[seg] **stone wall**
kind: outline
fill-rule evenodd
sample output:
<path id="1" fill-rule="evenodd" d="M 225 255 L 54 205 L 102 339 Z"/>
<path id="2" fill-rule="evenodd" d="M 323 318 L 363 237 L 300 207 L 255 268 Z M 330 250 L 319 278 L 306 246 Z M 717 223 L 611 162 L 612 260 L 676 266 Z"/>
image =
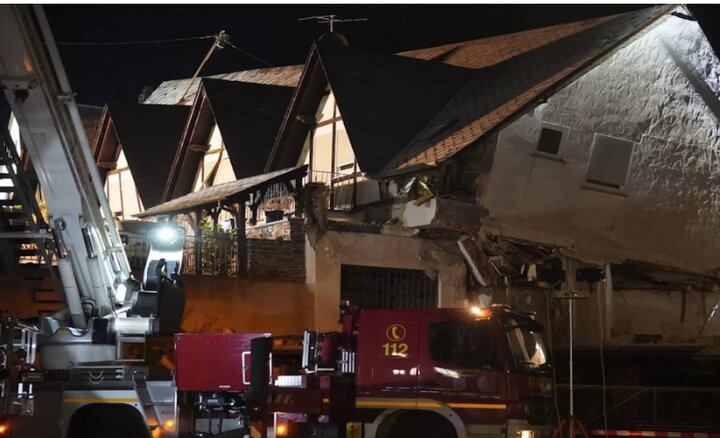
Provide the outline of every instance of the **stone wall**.
<path id="1" fill-rule="evenodd" d="M 248 260 L 247 271 L 249 277 L 277 278 L 282 279 L 300 281 L 305 280 L 305 244 L 303 220 L 298 218 L 293 218 L 277 223 L 276 239 L 255 239 L 251 238 L 247 240 Z"/>
<path id="2" fill-rule="evenodd" d="M 637 260 L 699 272 L 717 272 L 720 246 L 720 148 L 718 98 L 720 94 L 720 65 L 697 23 L 669 15 L 664 21 L 646 31 L 633 41 L 500 132 L 494 161 L 487 188 L 481 196 L 481 204 L 491 212 L 484 225 L 490 233 L 573 248 L 579 258 L 596 262 Z M 627 184 L 622 191 L 601 190 L 586 183 L 587 168 L 592 152 L 595 134 L 602 134 L 634 142 Z M 567 128 L 564 154 L 558 159 L 546 159 L 535 153 L 543 121 Z"/>

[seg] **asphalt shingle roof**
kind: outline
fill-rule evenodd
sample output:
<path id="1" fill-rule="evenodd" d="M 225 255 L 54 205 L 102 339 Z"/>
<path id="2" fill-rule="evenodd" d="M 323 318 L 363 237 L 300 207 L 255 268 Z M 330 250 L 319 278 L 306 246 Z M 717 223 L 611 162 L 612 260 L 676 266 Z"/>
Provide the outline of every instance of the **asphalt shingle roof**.
<path id="1" fill-rule="evenodd" d="M 381 54 L 352 47 L 341 46 L 337 47 L 318 47 L 319 55 L 334 94 L 361 169 L 367 172 L 378 172 L 458 91 L 472 76 L 474 71 L 439 63 L 428 62 L 387 54 Z"/>
<path id="2" fill-rule="evenodd" d="M 421 163 L 433 163 L 445 160 L 498 126 L 547 91 L 573 77 L 574 73 L 590 65 L 598 58 L 660 16 L 664 8 L 653 7 L 626 14 L 618 15 L 602 21 L 595 20 L 596 26 L 585 28 L 576 33 L 530 50 L 523 51 L 498 63 L 479 69 L 465 85 L 395 158 L 386 164 L 386 169 L 407 167 Z M 434 126 L 450 120 L 460 120 L 442 139 L 426 139 Z"/>
<path id="3" fill-rule="evenodd" d="M 161 202 L 163 191 L 180 138 L 189 113 L 190 107 L 169 105 L 119 104 L 110 104 L 107 108 L 121 147 L 124 152 L 139 194 L 145 208 L 151 207 Z"/>
<path id="4" fill-rule="evenodd" d="M 303 65 L 286 66 L 256 69 L 208 76 L 208 78 L 251 83 L 295 87 L 298 82 L 303 70 Z M 144 103 L 149 104 L 182 105 L 192 105 L 201 82 L 202 78 L 182 79 L 163 81 Z M 181 100 L 185 93 L 185 98 Z"/>
<path id="5" fill-rule="evenodd" d="M 404 52 L 397 55 L 382 55 L 338 44 L 330 45 L 316 44 L 312 50 L 320 55 L 314 58 L 321 66 L 336 98 L 351 143 L 363 171 L 373 173 L 425 164 L 434 164 L 447 159 L 522 112 L 528 105 L 567 83 L 638 32 L 673 8 L 664 6 L 656 6 L 628 13 L 431 48 Z M 268 169 L 287 166 L 291 161 L 289 157 L 299 155 L 302 146 L 297 135 L 284 145 L 280 134 Z M 292 104 L 298 106 L 305 97 L 301 91 Z M 305 75 L 318 70 L 315 66 L 307 65 Z M 293 120 L 287 120 L 284 129 L 293 129 Z M 291 148 L 291 154 L 282 148 Z"/>
<path id="6" fill-rule="evenodd" d="M 215 121 L 218 125 L 222 138 L 236 177 L 241 178 L 262 173 L 294 90 L 292 87 L 276 86 L 204 78 L 203 87 L 208 97 Z"/>

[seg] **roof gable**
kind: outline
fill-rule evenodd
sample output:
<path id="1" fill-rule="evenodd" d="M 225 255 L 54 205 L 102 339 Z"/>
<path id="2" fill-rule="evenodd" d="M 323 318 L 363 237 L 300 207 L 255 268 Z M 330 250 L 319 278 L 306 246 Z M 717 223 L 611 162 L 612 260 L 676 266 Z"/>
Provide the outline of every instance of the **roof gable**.
<path id="1" fill-rule="evenodd" d="M 425 49 L 403 52 L 401 56 L 373 53 L 337 44 L 323 44 L 322 38 L 312 47 L 301 81 L 273 150 L 267 170 L 290 166 L 297 162 L 308 129 L 299 127 L 307 124 L 307 107 L 301 115 L 299 109 L 319 101 L 319 77 L 330 83 L 361 170 L 372 173 L 443 161 L 520 114 L 534 102 L 549 95 L 592 66 L 623 43 L 673 8 L 656 6 L 634 12 Z M 405 56 L 418 58 L 401 61 Z"/>
<path id="2" fill-rule="evenodd" d="M 497 64 L 478 70 L 470 81 L 450 100 L 397 156 L 386 164 L 385 169 L 411 166 L 422 163 L 433 163 L 443 161 L 498 127 L 523 110 L 538 98 L 547 97 L 555 90 L 583 71 L 665 13 L 668 8 L 653 7 L 634 12 L 615 16 L 594 26 L 550 43 L 522 53 Z M 434 127 L 448 120 L 460 120 L 442 139 L 428 139 L 428 134 Z"/>
<path id="3" fill-rule="evenodd" d="M 262 173 L 265 166 L 279 128 L 295 88 L 288 87 L 237 82 L 213 79 L 203 79 L 203 88 L 208 97 L 214 118 L 217 124 L 236 177 L 241 178 Z"/>
<path id="4" fill-rule="evenodd" d="M 295 87 L 303 70 L 303 65 L 286 66 L 256 69 L 213 75 L 207 78 L 222 80 L 261 84 Z M 166 80 L 157 87 L 144 103 L 149 104 L 192 105 L 203 78 Z"/>
<path id="5" fill-rule="evenodd" d="M 189 107 L 169 105 L 115 104 L 110 104 L 107 109 L 120 146 L 124 152 L 139 194 L 145 208 L 159 204 L 162 200 L 163 189 L 170 172 L 170 168 L 180 140 L 181 134 L 189 112 Z"/>
<path id="6" fill-rule="evenodd" d="M 473 71 L 462 68 L 393 55 L 375 53 L 347 46 L 318 46 L 319 57 L 343 118 L 346 129 L 361 169 L 367 172 L 375 172 L 381 169 L 445 104 L 472 77 Z"/>

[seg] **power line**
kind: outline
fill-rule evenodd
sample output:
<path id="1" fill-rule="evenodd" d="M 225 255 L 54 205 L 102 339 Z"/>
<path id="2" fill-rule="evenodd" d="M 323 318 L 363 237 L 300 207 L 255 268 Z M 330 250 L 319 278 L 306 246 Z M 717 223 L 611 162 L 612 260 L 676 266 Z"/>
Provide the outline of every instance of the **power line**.
<path id="1" fill-rule="evenodd" d="M 234 49 L 243 54 L 250 57 L 259 62 L 268 66 L 268 67 L 272 67 L 274 66 L 270 63 L 246 51 L 236 46 L 232 43 L 229 41 L 227 41 L 227 44 Z"/>
<path id="2" fill-rule="evenodd" d="M 131 45 L 154 44 L 169 43 L 199 40 L 212 39 L 216 37 L 215 35 L 206 35 L 208 36 L 188 37 L 184 38 L 166 39 L 158 40 L 136 41 L 108 42 L 56 42 L 56 45 L 75 46 L 110 46 Z"/>

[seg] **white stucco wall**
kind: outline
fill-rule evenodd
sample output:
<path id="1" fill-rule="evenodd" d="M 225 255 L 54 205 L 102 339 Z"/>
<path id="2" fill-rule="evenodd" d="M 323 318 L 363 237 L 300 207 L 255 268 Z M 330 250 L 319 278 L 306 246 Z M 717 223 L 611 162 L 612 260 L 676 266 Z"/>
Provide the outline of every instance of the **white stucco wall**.
<path id="1" fill-rule="evenodd" d="M 677 17 L 667 17 L 548 100 L 501 131 L 487 189 L 479 202 L 491 212 L 485 223 L 489 230 L 508 236 L 575 247 L 580 257 L 597 261 L 641 260 L 701 272 L 714 271 L 720 267 L 720 167 L 720 124 L 712 110 L 720 95 L 720 66 L 697 24 Z M 586 188 L 586 172 L 596 132 L 635 142 L 627 184 L 621 195 Z M 568 135 L 563 162 L 534 156 L 542 121 L 568 127 Z M 683 68 L 673 60 L 672 51 L 688 64 Z"/>

